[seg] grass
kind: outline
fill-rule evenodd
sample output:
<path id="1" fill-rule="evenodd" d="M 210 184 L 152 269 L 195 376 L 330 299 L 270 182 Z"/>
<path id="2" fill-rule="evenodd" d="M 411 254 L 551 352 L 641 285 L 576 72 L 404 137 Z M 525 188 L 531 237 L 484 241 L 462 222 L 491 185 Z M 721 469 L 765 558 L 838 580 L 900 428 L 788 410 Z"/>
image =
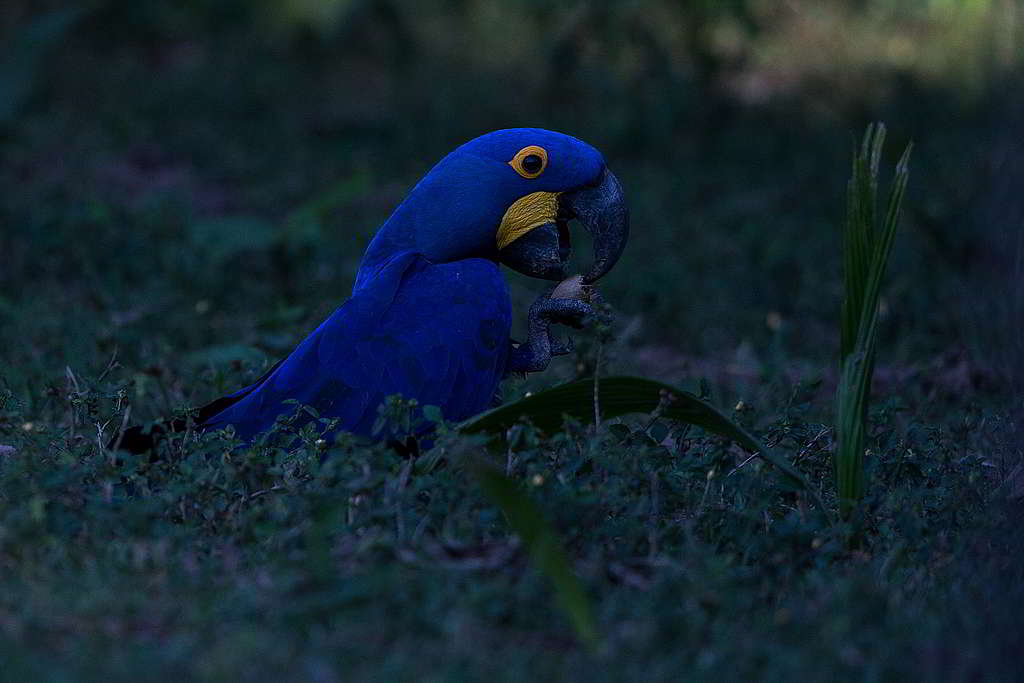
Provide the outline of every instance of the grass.
<path id="1" fill-rule="evenodd" d="M 447 6 L 358 3 L 334 29 L 310 32 L 230 3 L 176 5 L 148 0 L 127 8 L 100 2 L 33 63 L 31 85 L 0 133 L 0 643 L 5 676 L 14 679 L 396 680 L 860 679 L 1015 680 L 1024 602 L 1018 442 L 1012 287 L 1019 230 L 1019 76 L 978 59 L 949 78 L 885 50 L 815 71 L 816 60 L 776 51 L 809 28 L 802 15 L 707 13 L 704 47 L 691 45 L 670 3 L 568 13 L 526 2 L 516 21 L 499 21 L 483 2 Z M 635 230 L 628 250 L 601 290 L 617 311 L 611 337 L 580 335 L 577 353 L 538 376 L 504 385 L 507 402 L 591 374 L 648 376 L 698 396 L 794 467 L 829 509 L 836 509 L 833 430 L 843 276 L 841 226 L 849 137 L 871 120 L 886 120 L 896 144 L 915 139 L 914 179 L 878 309 L 877 356 L 864 433 L 865 486 L 857 514 L 833 525 L 800 486 L 714 432 L 668 420 L 654 400 L 641 415 L 614 417 L 609 402 L 595 430 L 588 410 L 539 429 L 512 423 L 498 459 L 502 485 L 527 499 L 534 511 L 518 521 L 502 512 L 474 474 L 484 437 L 454 432 L 417 460 L 344 439 L 324 455 L 313 433 L 296 453 L 266 447 L 232 456 L 222 436 L 174 445 L 174 456 L 157 461 L 112 454 L 101 446 L 123 421 L 152 420 L 244 384 L 289 350 L 347 295 L 366 239 L 438 156 L 481 130 L 530 123 L 570 131 L 600 147 L 630 197 Z M 851 50 L 883 35 L 921 36 L 921 54 L 940 55 L 948 27 L 897 13 L 856 15 L 819 2 L 813 29 Z M 588 649 L 532 555 L 526 528 L 540 517 L 556 534 L 600 640 Z M 0 9 L 0 46 L 35 17 L 15 2 Z M 515 309 L 524 312 L 538 283 L 510 276 Z M 992 2 L 976 26 L 1011 26 Z M 382 417 L 400 432 L 402 415 L 395 404 Z M 880 168 L 899 162 L 883 151 Z"/>
<path id="2" fill-rule="evenodd" d="M 879 304 L 882 280 L 893 244 L 900 217 L 901 205 L 908 180 L 909 144 L 898 164 L 884 217 L 880 223 L 877 215 L 879 168 L 886 132 L 884 125 L 872 124 L 866 132 L 860 149 L 855 155 L 848 193 L 847 216 L 843 235 L 844 291 L 841 320 L 840 377 L 836 400 L 836 446 L 834 459 L 840 516 L 847 517 L 863 496 L 866 487 L 863 461 L 870 391 L 874 371 Z"/>

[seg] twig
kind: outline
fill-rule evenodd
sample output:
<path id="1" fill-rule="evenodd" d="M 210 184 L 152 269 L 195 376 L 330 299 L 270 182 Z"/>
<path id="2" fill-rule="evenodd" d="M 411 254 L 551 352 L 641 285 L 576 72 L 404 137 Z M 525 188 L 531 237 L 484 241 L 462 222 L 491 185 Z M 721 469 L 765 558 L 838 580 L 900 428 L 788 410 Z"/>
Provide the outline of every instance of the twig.
<path id="1" fill-rule="evenodd" d="M 710 489 L 711 483 L 715 475 L 715 471 L 713 467 L 712 469 L 708 471 L 706 478 L 706 483 L 705 488 L 698 506 L 698 511 L 703 511 L 708 494 Z"/>
<path id="2" fill-rule="evenodd" d="M 257 491 L 249 495 L 246 499 L 247 501 L 251 501 L 263 496 L 263 495 L 287 489 L 282 485 L 275 485 L 269 488 Z"/>
<path id="3" fill-rule="evenodd" d="M 794 457 L 793 462 L 795 463 L 799 462 L 802 458 L 809 454 L 812 447 L 816 444 L 819 439 L 829 433 L 830 429 L 829 427 L 825 427 L 820 430 L 818 434 L 812 438 L 812 440 L 805 445 L 798 454 Z"/>
<path id="4" fill-rule="evenodd" d="M 653 426 L 662 416 L 666 407 L 677 399 L 674 395 L 664 389 L 659 391 L 659 402 L 654 411 L 650 415 L 650 420 L 644 427 L 642 431 L 648 432 Z"/>
<path id="5" fill-rule="evenodd" d="M 599 394 L 599 384 L 600 368 L 604 344 L 603 341 L 599 341 L 594 372 L 594 389 L 593 393 L 594 401 L 594 432 L 597 433 L 600 427 L 601 421 Z"/>
<path id="6" fill-rule="evenodd" d="M 111 358 L 103 372 L 99 376 L 96 381 L 98 383 L 103 381 L 110 372 L 120 366 L 117 362 L 118 349 L 115 345 Z"/>
<path id="7" fill-rule="evenodd" d="M 122 440 L 128 424 L 131 412 L 131 404 L 128 404 L 125 410 L 120 428 L 119 428 L 116 440 L 111 450 L 116 452 L 120 447 Z"/>
<path id="8" fill-rule="evenodd" d="M 66 376 L 74 387 L 76 394 L 82 394 L 77 379 L 69 365 L 66 365 Z"/>
<path id="9" fill-rule="evenodd" d="M 97 445 L 99 452 L 104 452 L 104 442 L 105 444 L 104 434 L 106 427 L 109 423 L 109 421 L 100 424 L 99 422 L 95 422 L 94 425 L 97 431 L 96 439 Z"/>
<path id="10" fill-rule="evenodd" d="M 756 451 L 749 456 L 741 463 L 731 470 L 726 476 L 729 477 L 731 476 L 747 464 L 752 460 L 758 457 L 761 453 L 760 451 Z"/>
<path id="11" fill-rule="evenodd" d="M 68 445 L 75 440 L 78 416 L 74 403 L 70 400 L 68 404 L 70 428 L 70 433 L 68 437 Z M 81 395 L 81 391 L 77 379 L 74 374 L 69 365 L 66 365 L 66 376 L 69 386 L 69 390 L 73 386 L 76 399 Z"/>

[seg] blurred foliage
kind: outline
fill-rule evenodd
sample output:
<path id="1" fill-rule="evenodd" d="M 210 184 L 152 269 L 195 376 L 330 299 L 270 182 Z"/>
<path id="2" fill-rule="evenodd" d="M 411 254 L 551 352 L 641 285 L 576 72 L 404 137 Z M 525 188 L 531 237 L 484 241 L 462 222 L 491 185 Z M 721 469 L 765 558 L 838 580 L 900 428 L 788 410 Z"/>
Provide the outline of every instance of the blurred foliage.
<path id="1" fill-rule="evenodd" d="M 537 0 L 123 1 L 8 0 L 0 5 L 0 87 L 6 91 L 0 145 L 0 623 L 4 675 L 19 678 L 307 678 L 680 679 L 1014 678 L 1021 635 L 1020 407 L 1024 152 L 1023 6 L 1016 0 L 617 2 L 546 3 Z M 596 431 L 570 421 L 545 441 L 527 424 L 513 426 L 504 469 L 566 540 L 567 559 L 590 596 L 603 645 L 591 654 L 574 641 L 543 576 L 528 569 L 519 537 L 467 479 L 464 465 L 482 446 L 470 437 L 455 438 L 413 461 L 359 443 L 338 443 L 324 463 L 312 434 L 298 453 L 264 450 L 226 457 L 219 436 L 175 447 L 161 462 L 112 457 L 101 445 L 125 419 L 143 422 L 204 401 L 256 377 L 347 297 L 366 241 L 413 184 L 451 147 L 492 128 L 534 124 L 573 133 L 600 148 L 626 187 L 635 221 L 630 247 L 601 290 L 618 311 L 613 341 L 583 334 L 576 355 L 527 380 L 506 382 L 507 399 L 602 369 L 656 377 L 735 409 L 730 417 L 786 458 L 826 497 L 830 486 L 831 415 L 841 297 L 840 226 L 851 142 L 870 120 L 886 120 L 895 151 L 915 142 L 915 167 L 880 309 L 879 346 L 865 462 L 873 484 L 860 515 L 833 529 L 807 510 L 799 494 L 717 438 L 649 417 L 606 422 Z M 515 309 L 524 313 L 539 284 L 512 275 Z"/>
<path id="2" fill-rule="evenodd" d="M 67 33 L 82 15 L 80 10 L 69 9 L 47 13 L 34 20 L 27 28 L 13 39 L 0 66 L 0 127 L 12 122 L 33 92 L 42 63 L 47 54 L 59 46 Z"/>

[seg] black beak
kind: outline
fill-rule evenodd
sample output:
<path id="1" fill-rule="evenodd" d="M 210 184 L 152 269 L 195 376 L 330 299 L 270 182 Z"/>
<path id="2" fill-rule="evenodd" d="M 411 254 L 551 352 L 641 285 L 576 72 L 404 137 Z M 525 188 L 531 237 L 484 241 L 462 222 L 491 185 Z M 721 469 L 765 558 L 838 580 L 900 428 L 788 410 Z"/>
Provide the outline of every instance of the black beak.
<path id="1" fill-rule="evenodd" d="M 594 261 L 590 271 L 584 275 L 583 281 L 589 284 L 597 281 L 613 267 L 623 252 L 629 235 L 629 213 L 621 185 L 612 172 L 605 167 L 595 185 L 561 195 L 559 204 L 560 208 L 575 217 L 593 237 Z"/>
<path id="2" fill-rule="evenodd" d="M 559 198 L 558 214 L 555 221 L 536 227 L 501 249 L 500 258 L 503 263 L 528 276 L 552 280 L 561 280 L 567 276 L 566 267 L 571 251 L 568 222 L 575 217 L 592 236 L 594 247 L 594 262 L 590 270 L 583 278 L 585 283 L 593 283 L 612 269 L 624 250 L 629 235 L 629 214 L 621 186 L 614 174 L 605 168 L 595 183 L 581 189 L 563 193 Z"/>

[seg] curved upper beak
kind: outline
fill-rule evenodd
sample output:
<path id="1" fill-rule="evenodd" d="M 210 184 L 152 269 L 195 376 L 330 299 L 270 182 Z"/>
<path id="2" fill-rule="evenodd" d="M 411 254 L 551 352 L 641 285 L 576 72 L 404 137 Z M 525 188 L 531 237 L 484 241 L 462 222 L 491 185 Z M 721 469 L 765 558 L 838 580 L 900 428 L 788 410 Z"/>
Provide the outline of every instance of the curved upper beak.
<path id="1" fill-rule="evenodd" d="M 629 233 L 629 213 L 621 185 L 614 174 L 605 167 L 595 185 L 561 195 L 559 208 L 574 216 L 593 237 L 594 261 L 590 271 L 583 276 L 584 283 L 594 283 L 612 269 L 625 248 Z"/>
<path id="2" fill-rule="evenodd" d="M 629 235 L 629 214 L 620 182 L 606 167 L 595 182 L 585 187 L 560 194 L 558 198 L 558 212 L 554 221 L 535 227 L 500 250 L 500 260 L 511 268 L 529 276 L 558 281 L 567 276 L 566 267 L 571 251 L 567 222 L 576 218 L 593 237 L 594 262 L 583 278 L 584 283 L 594 283 L 612 269 L 624 250 Z"/>

